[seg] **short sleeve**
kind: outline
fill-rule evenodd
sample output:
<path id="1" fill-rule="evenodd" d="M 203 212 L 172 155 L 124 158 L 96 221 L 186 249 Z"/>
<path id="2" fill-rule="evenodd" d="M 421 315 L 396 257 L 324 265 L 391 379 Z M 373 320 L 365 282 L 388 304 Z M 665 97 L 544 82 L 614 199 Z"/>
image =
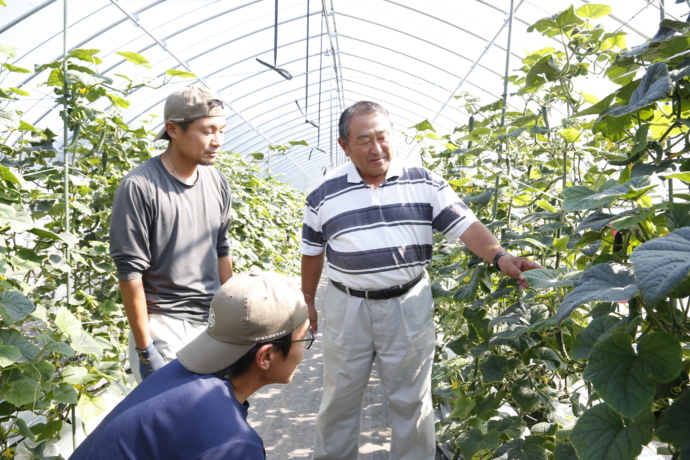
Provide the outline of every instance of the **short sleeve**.
<path id="1" fill-rule="evenodd" d="M 110 254 L 116 266 L 119 280 L 128 280 L 141 278 L 143 272 L 149 268 L 151 259 L 149 236 L 150 227 L 152 222 L 152 211 L 150 201 L 141 186 L 136 181 L 125 179 L 120 185 L 115 194 L 111 218 L 110 235 Z"/>
<path id="2" fill-rule="evenodd" d="M 436 174 L 432 173 L 433 183 L 437 186 L 433 187 L 434 193 L 430 200 L 433 206 L 433 216 L 432 227 L 439 232 L 444 234 L 451 243 L 456 242 L 469 227 L 478 219 L 472 211 L 459 197 L 452 188 L 449 183 Z"/>

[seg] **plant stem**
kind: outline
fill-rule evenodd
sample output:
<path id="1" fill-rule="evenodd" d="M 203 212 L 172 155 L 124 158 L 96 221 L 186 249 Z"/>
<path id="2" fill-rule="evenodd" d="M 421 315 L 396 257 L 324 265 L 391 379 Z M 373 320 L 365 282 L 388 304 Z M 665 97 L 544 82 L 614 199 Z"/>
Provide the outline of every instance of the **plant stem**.
<path id="1" fill-rule="evenodd" d="M 671 333 L 666 326 L 666 325 L 659 321 L 654 312 L 652 308 L 648 306 L 646 302 L 639 300 L 647 314 L 647 317 L 653 324 L 658 331 L 662 331 L 667 333 Z"/>

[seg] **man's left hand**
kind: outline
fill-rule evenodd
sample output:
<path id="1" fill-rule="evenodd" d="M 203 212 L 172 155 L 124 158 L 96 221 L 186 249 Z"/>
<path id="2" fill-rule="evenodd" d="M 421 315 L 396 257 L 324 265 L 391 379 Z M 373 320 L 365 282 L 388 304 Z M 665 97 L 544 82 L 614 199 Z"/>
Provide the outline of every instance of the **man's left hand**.
<path id="1" fill-rule="evenodd" d="M 538 263 L 523 257 L 502 256 L 498 259 L 497 264 L 500 270 L 505 274 L 510 277 L 518 280 L 518 285 L 519 289 L 526 289 L 529 285 L 528 281 L 521 276 L 522 272 L 534 269 L 544 268 Z"/>

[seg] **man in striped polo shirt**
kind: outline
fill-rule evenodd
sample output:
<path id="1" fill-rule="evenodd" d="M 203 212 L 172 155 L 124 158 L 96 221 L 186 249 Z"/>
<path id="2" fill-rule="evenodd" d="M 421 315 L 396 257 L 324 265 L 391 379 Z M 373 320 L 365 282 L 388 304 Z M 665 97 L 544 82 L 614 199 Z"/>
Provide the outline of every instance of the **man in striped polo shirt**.
<path id="1" fill-rule="evenodd" d="M 392 126 L 387 110 L 374 102 L 358 102 L 344 111 L 339 120 L 339 144 L 351 161 L 326 176 L 321 184 L 308 195 L 304 216 L 302 242 L 302 286 L 313 331 L 318 329 L 314 297 L 326 257 L 329 282 L 323 304 L 324 326 L 323 336 L 324 390 L 316 425 L 314 459 L 351 459 L 357 457 L 362 401 L 374 359 L 378 360 L 381 381 L 388 398 L 392 434 L 390 459 L 431 460 L 435 455 L 435 435 L 431 391 L 431 372 L 435 346 L 432 293 L 425 268 L 432 258 L 432 230 L 440 231 L 452 242 L 460 240 L 479 257 L 492 262 L 503 273 L 518 280 L 521 289 L 528 285 L 520 276 L 523 271 L 542 267 L 528 259 L 510 256 L 491 233 L 459 198 L 445 180 L 424 168 L 410 165 L 395 157 L 391 138 Z"/>

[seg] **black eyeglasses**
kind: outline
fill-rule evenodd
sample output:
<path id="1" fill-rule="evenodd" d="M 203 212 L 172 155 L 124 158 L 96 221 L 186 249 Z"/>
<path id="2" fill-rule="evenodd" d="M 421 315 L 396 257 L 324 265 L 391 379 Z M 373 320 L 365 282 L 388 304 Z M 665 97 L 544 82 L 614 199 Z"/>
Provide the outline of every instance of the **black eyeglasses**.
<path id="1" fill-rule="evenodd" d="M 220 100 L 216 99 L 212 99 L 207 103 L 209 110 L 213 110 L 217 108 L 224 109 L 224 102 Z"/>
<path id="2" fill-rule="evenodd" d="M 310 349 L 315 339 L 314 333 L 313 332 L 311 328 L 309 328 L 308 331 L 308 338 L 296 340 L 292 340 L 289 342 L 305 342 L 303 346 L 304 346 L 305 349 Z"/>

